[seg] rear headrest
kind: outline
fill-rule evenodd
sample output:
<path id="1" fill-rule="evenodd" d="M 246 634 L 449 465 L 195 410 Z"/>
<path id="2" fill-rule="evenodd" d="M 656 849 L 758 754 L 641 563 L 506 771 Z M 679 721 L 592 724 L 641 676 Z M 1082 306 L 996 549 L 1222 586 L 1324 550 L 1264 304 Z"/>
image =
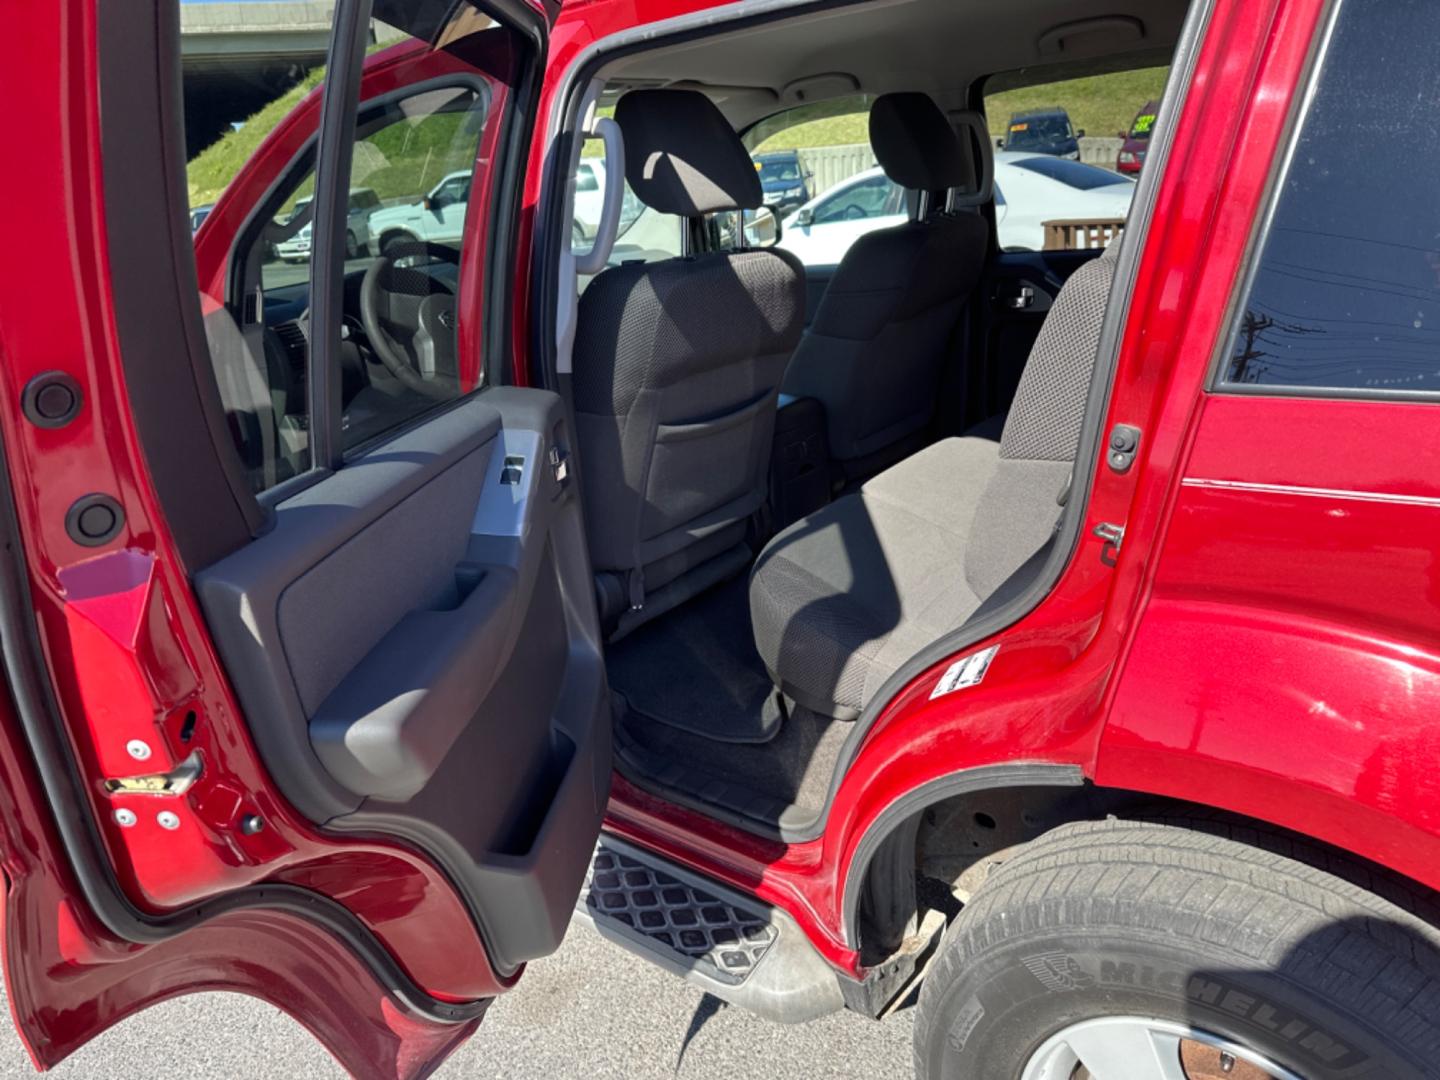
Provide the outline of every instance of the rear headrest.
<path id="1" fill-rule="evenodd" d="M 889 178 L 903 187 L 928 191 L 939 191 L 969 183 L 972 175 L 966 153 L 957 135 L 939 108 L 928 95 L 918 92 L 902 92 L 882 95 L 875 100 L 869 113 L 869 135 L 875 157 Z"/>
<path id="2" fill-rule="evenodd" d="M 626 150 L 625 178 L 640 201 L 657 211 L 691 217 L 718 211 L 759 208 L 762 203 L 762 188 L 756 168 L 738 135 L 711 100 L 698 91 L 646 89 L 627 92 L 616 105 L 615 118 L 622 131 Z"/>

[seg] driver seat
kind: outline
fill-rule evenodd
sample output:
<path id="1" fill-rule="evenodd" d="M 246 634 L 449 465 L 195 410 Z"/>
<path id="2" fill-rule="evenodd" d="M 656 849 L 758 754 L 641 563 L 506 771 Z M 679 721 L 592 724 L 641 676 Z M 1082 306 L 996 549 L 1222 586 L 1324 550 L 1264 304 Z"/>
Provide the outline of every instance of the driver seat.
<path id="1" fill-rule="evenodd" d="M 751 559 L 746 526 L 764 503 L 779 384 L 802 329 L 805 301 L 804 268 L 789 252 L 739 249 L 707 251 L 657 262 L 629 262 L 604 270 L 591 281 L 579 301 L 573 357 L 573 395 L 587 531 L 603 621 L 612 640 L 745 568 Z M 638 198 L 651 209 L 689 219 L 691 237 L 717 235 L 703 219 L 711 213 L 761 207 L 759 175 L 738 136 L 713 102 L 697 91 L 648 89 L 628 92 L 614 112 L 626 145 L 625 178 Z M 743 244 L 743 229 L 731 230 Z"/>

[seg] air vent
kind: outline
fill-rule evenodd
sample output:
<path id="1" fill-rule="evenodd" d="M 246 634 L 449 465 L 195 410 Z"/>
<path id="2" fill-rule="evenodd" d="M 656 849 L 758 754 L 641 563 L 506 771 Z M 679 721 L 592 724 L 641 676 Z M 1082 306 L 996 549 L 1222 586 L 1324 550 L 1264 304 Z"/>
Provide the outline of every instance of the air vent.
<path id="1" fill-rule="evenodd" d="M 303 370 L 308 356 L 308 339 L 298 322 L 291 321 L 275 326 L 274 331 L 284 345 L 292 367 L 298 370 Z"/>

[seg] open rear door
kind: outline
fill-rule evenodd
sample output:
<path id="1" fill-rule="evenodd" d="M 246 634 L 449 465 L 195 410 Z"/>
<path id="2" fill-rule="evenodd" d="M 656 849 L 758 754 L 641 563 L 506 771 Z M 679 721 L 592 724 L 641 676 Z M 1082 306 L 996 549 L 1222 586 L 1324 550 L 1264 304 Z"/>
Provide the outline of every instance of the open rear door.
<path id="1" fill-rule="evenodd" d="M 176 0 L 123 4 L 59 0 L 18 8 L 12 92 L 28 155 L 0 178 L 6 205 L 25 208 L 24 258 L 0 265 L 0 337 L 5 385 L 0 632 L 10 696 L 0 709 L 0 814 L 4 820 L 6 977 L 14 1016 L 38 1065 L 52 1064 L 123 1016 L 177 993 L 221 988 L 261 995 L 296 1016 L 357 1075 L 421 1075 L 472 1031 L 488 1001 L 562 941 L 599 828 L 611 776 L 609 715 L 579 499 L 568 474 L 569 425 L 556 395 L 507 385 L 520 196 L 549 28 L 544 7 L 512 0 L 336 0 L 323 80 L 252 150 L 192 242 L 183 195 L 208 175 L 184 144 Z M 247 121 L 274 125 L 285 100 Z"/>

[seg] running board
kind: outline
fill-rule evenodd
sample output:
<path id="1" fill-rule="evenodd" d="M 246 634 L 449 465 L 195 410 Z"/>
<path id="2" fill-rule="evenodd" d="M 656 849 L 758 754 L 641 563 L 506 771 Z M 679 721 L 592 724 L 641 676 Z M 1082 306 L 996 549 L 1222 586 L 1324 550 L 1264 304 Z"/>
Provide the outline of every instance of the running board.
<path id="1" fill-rule="evenodd" d="M 844 1006 L 837 974 L 822 958 L 789 915 L 613 837 L 603 834 L 595 850 L 577 906 L 577 914 L 610 941 L 676 974 L 715 997 L 780 1023 L 800 1023 L 834 1012 Z"/>

